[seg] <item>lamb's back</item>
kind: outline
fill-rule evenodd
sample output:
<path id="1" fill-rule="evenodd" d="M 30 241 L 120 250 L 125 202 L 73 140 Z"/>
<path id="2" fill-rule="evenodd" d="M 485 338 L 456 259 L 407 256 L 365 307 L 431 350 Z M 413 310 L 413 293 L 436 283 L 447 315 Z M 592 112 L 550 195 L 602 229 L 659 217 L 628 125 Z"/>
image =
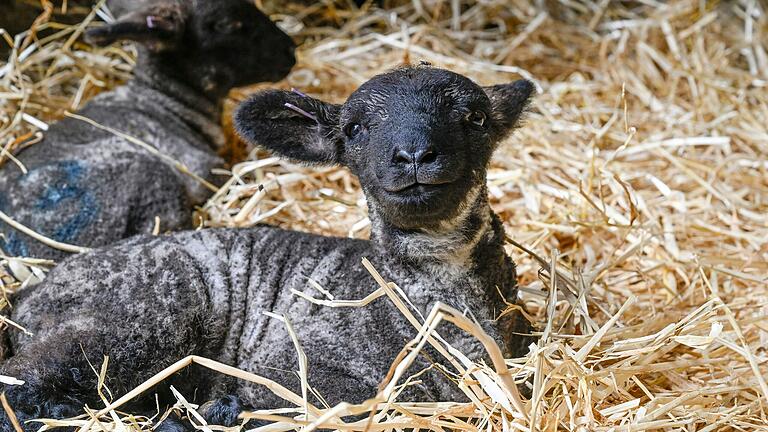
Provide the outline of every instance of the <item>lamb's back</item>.
<path id="1" fill-rule="evenodd" d="M 180 162 L 200 177 L 211 180 L 211 169 L 222 165 L 222 160 L 214 152 L 224 139 L 222 130 L 215 120 L 215 114 L 206 115 L 161 92 L 137 83 L 132 82 L 111 91 L 103 93 L 87 103 L 77 114 L 99 125 L 138 140 L 156 149 L 162 154 Z M 127 152 L 149 156 L 168 165 L 175 176 L 186 187 L 186 195 L 190 196 L 195 204 L 203 201 L 210 193 L 201 183 L 175 169 L 169 161 L 152 154 L 130 139 L 93 125 L 80 119 L 67 117 L 51 125 L 43 142 L 21 153 L 20 158 L 33 169 L 59 160 L 76 159 L 85 160 L 91 165 L 116 165 L 110 161 L 116 155 Z M 137 166 L 134 170 L 136 176 L 152 173 L 149 169 L 144 170 Z"/>
<path id="2" fill-rule="evenodd" d="M 104 246 L 135 234 L 151 232 L 155 217 L 160 217 L 160 230 L 175 230 L 192 227 L 191 206 L 202 202 L 211 192 L 199 182 L 182 173 L 171 163 L 155 155 L 128 139 L 75 118 L 66 118 L 52 124 L 43 141 L 17 154 L 27 172 L 10 163 L 4 165 L 0 171 L 0 210 L 39 233 L 60 242 L 89 247 Z M 181 106 L 165 107 L 161 102 L 174 105 L 172 99 L 153 90 L 128 85 L 98 96 L 79 113 L 103 126 L 136 138 L 156 148 L 162 153 L 186 165 L 192 172 L 212 182 L 211 169 L 222 164 L 221 159 L 215 155 L 208 137 L 220 134 L 218 127 Z M 8 236 L 0 244 L 8 254 L 60 260 L 67 255 L 48 248 L 0 223 L 0 230 Z M 187 113 L 198 121 L 186 122 L 178 113 Z M 205 134 L 191 125 L 208 126 Z"/>

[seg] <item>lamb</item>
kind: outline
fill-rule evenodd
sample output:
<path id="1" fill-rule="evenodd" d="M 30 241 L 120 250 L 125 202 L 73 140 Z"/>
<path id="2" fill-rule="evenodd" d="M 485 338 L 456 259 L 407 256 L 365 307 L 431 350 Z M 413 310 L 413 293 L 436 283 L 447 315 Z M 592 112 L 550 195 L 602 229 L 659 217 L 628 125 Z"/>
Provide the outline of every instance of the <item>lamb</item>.
<path id="1" fill-rule="evenodd" d="M 263 314 L 269 310 L 289 317 L 309 361 L 309 382 L 331 405 L 343 401 L 358 403 L 374 396 L 396 355 L 416 333 L 393 305 L 382 298 L 363 308 L 330 308 L 316 305 L 290 291 L 323 297 L 308 279 L 330 291 L 338 299 L 362 299 L 377 287 L 360 262 L 367 257 L 387 279 L 400 285 L 417 310 L 425 315 L 438 300 L 469 314 L 512 356 L 524 355 L 530 342 L 528 322 L 518 315 L 498 316 L 517 296 L 515 265 L 505 253 L 503 226 L 489 206 L 485 174 L 494 149 L 516 126 L 534 89 L 526 80 L 483 88 L 462 75 L 429 66 L 400 68 L 373 78 L 355 91 L 343 105 L 329 104 L 296 92 L 271 90 L 258 93 L 237 109 L 236 124 L 243 137 L 293 161 L 317 165 L 343 164 L 360 178 L 374 226 L 370 241 L 327 237 L 263 226 L 249 229 L 212 229 L 160 237 L 141 236 L 110 247 L 69 259 L 56 268 L 42 284 L 19 294 L 12 318 L 25 325 L 36 337 L 11 334 L 13 356 L 2 365 L 0 373 L 24 380 L 26 385 L 5 387 L 7 398 L 20 418 L 70 416 L 87 403 L 94 407 L 96 380 L 86 361 L 110 357 L 107 385 L 117 397 L 186 355 L 200 355 L 268 377 L 299 393 L 297 352 L 283 324 Z M 207 404 L 208 421 L 231 423 L 242 408 L 276 408 L 285 404 L 264 387 L 204 374 L 194 368 L 169 381 L 184 394 Z M 401 394 L 403 400 L 458 400 L 464 397 L 445 375 L 431 368 Z M 451 326 L 441 324 L 440 335 L 472 359 L 480 359 L 485 351 L 477 340 Z M 131 409 L 153 409 L 154 398 L 136 402 Z M 414 372 L 429 367 L 430 361 L 424 356 L 411 366 Z M 165 384 L 156 390 L 164 397 Z"/>
<path id="2" fill-rule="evenodd" d="M 278 81 L 288 74 L 295 62 L 293 41 L 248 0 L 160 0 L 149 2 L 116 1 L 110 4 L 120 19 L 108 25 L 92 29 L 87 34 L 88 39 L 102 45 L 123 39 L 141 42 L 134 80 L 94 98 L 79 114 L 101 125 L 139 139 L 184 165 L 200 178 L 212 183 L 211 169 L 225 164 L 215 152 L 226 142 L 220 124 L 220 104 L 231 88 L 263 81 Z M 136 234 L 152 232 L 157 216 L 163 231 L 192 228 L 192 206 L 202 203 L 211 192 L 203 183 L 181 172 L 173 162 L 159 157 L 127 139 L 75 118 L 66 118 L 50 126 L 43 141 L 21 152 L 18 157 L 29 171 L 26 175 L 13 164 L 6 164 L 0 171 L 0 211 L 33 230 L 56 241 L 86 247 L 103 246 Z M 11 255 L 62 260 L 68 252 L 50 248 L 0 222 L 0 249 Z"/>

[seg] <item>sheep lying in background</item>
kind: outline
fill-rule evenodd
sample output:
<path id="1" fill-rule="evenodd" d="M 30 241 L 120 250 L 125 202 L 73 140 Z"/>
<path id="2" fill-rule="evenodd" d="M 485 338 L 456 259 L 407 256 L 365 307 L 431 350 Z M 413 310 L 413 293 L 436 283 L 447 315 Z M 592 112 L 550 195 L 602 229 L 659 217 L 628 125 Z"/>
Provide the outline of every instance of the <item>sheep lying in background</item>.
<path id="1" fill-rule="evenodd" d="M 285 77 L 295 63 L 293 41 L 248 0 L 161 0 L 149 2 L 111 2 L 119 17 L 116 22 L 89 31 L 87 37 L 95 43 L 108 44 L 121 39 L 136 40 L 142 45 L 133 81 L 95 98 L 78 114 L 150 144 L 188 167 L 192 173 L 209 180 L 211 169 L 224 164 L 214 151 L 225 142 L 220 125 L 220 103 L 231 88 L 263 81 L 276 81 Z M 174 166 L 124 138 L 74 118 L 66 118 L 50 126 L 42 142 L 23 151 L 17 156 L 29 171 L 26 175 L 14 164 L 6 164 L 0 171 L 0 210 L 19 222 L 56 241 L 91 247 L 103 246 L 136 234 L 151 232 L 157 215 L 162 230 L 186 228 L 192 225 L 191 207 L 205 200 L 210 193 L 201 183 L 182 173 Z M 59 260 L 67 255 L 63 251 L 51 249 L 0 222 L 0 246 L 7 254 Z"/>
<path id="2" fill-rule="evenodd" d="M 12 319 L 25 325 L 36 337 L 12 334 L 12 356 L 0 369 L 0 373 L 27 381 L 25 385 L 5 388 L 6 396 L 21 418 L 73 415 L 86 403 L 96 407 L 96 377 L 86 362 L 111 357 L 107 385 L 114 395 L 121 395 L 179 359 L 192 354 L 209 357 L 273 379 L 299 392 L 297 354 L 282 322 L 266 317 L 265 310 L 288 316 L 309 359 L 309 383 L 332 405 L 344 400 L 358 402 L 374 396 L 397 353 L 416 332 L 391 303 L 381 299 L 363 308 L 328 308 L 314 305 L 290 292 L 295 289 L 320 298 L 307 279 L 314 280 L 339 299 L 364 299 L 377 285 L 359 262 L 367 256 L 386 278 L 397 283 L 420 312 L 426 314 L 438 300 L 471 314 L 511 356 L 526 353 L 528 324 L 517 315 L 496 319 L 517 294 L 515 265 L 505 253 L 503 225 L 488 205 L 485 173 L 495 147 L 515 128 L 533 90 L 531 82 L 523 81 L 483 88 L 461 75 L 431 67 L 413 67 L 380 75 L 361 86 L 343 105 L 328 104 L 294 92 L 268 91 L 257 94 L 240 108 L 235 119 L 242 136 L 291 160 L 313 164 L 344 164 L 358 176 L 368 200 L 373 229 L 371 241 L 320 236 L 268 227 L 205 230 L 162 237 L 140 237 L 65 261 L 39 286 L 22 292 L 16 303 Z M 264 387 L 221 378 L 193 369 L 170 380 L 184 394 L 202 401 L 230 394 L 212 405 L 213 422 L 232 422 L 240 407 L 274 408 L 285 404 Z M 404 399 L 453 400 L 464 397 L 447 376 L 432 368 L 402 394 Z M 478 341 L 449 325 L 438 329 L 448 342 L 476 360 L 485 352 Z M 154 409 L 154 399 L 149 398 L 132 409 Z M 430 362 L 423 356 L 410 371 L 427 368 Z"/>

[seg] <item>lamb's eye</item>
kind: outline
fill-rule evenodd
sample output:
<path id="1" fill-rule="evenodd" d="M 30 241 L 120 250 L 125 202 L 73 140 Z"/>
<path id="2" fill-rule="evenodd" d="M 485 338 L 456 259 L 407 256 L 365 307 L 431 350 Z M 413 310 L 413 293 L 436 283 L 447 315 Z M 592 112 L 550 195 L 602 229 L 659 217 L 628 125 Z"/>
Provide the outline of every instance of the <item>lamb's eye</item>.
<path id="1" fill-rule="evenodd" d="M 484 127 L 487 119 L 487 117 L 485 113 L 481 111 L 472 111 L 467 115 L 466 120 L 473 125 L 480 127 Z"/>
<path id="2" fill-rule="evenodd" d="M 356 123 L 351 123 L 353 124 L 348 125 L 346 129 L 346 135 L 351 139 L 353 139 L 360 135 L 361 133 L 365 131 L 365 127 L 360 124 Z"/>
<path id="3" fill-rule="evenodd" d="M 215 31 L 222 34 L 232 34 L 238 32 L 243 27 L 243 23 L 240 21 L 228 19 L 224 19 L 217 22 L 214 26 Z"/>

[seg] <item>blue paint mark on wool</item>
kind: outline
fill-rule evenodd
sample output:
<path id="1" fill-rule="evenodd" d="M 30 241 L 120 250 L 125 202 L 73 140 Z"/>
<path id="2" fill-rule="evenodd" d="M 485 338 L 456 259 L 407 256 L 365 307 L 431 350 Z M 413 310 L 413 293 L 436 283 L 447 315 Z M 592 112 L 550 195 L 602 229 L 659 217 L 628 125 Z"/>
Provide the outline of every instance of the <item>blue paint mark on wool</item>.
<path id="1" fill-rule="evenodd" d="M 61 242 L 74 242 L 80 234 L 94 222 L 100 210 L 100 207 L 93 192 L 87 187 L 82 185 L 82 181 L 86 176 L 86 167 L 80 161 L 63 161 L 55 164 L 55 169 L 61 173 L 60 177 L 54 180 L 45 190 L 38 200 L 36 208 L 47 212 L 56 211 L 68 200 L 76 200 L 76 213 L 63 224 L 54 229 L 51 234 L 54 239 Z"/>

